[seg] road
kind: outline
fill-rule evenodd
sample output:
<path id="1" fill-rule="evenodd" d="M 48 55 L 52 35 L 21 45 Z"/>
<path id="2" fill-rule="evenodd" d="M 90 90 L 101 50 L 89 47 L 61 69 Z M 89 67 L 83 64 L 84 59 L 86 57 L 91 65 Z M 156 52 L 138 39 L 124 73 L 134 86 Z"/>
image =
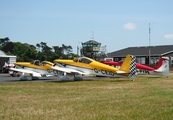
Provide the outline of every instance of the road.
<path id="1" fill-rule="evenodd" d="M 22 82 L 32 82 L 30 81 L 35 82 L 41 82 L 56 81 L 63 81 L 61 80 L 60 80 L 60 76 L 56 77 L 57 76 L 46 77 L 42 77 L 37 80 L 31 80 L 31 79 L 28 75 L 28 79 L 30 80 L 22 80 L 22 81 L 18 79 L 20 78 L 16 77 L 12 77 L 8 74 L 0 74 L 0 83 L 7 83 Z M 92 80 L 101 79 L 99 76 L 99 78 L 92 76 L 82 76 L 82 79 L 85 80 Z M 69 80 L 63 80 L 66 81 L 74 81 L 71 77 L 67 76 L 67 79 Z"/>

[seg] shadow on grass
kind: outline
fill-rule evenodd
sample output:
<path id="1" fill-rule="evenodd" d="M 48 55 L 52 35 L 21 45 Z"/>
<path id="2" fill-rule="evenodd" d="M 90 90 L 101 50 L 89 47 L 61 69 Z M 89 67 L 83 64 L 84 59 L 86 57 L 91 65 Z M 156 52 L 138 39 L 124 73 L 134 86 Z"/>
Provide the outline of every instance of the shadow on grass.
<path id="1" fill-rule="evenodd" d="M 150 78 L 162 78 L 158 76 L 159 77 L 155 76 L 151 77 L 153 76 L 149 77 L 146 78 Z"/>
<path id="2" fill-rule="evenodd" d="M 62 80 L 58 77 L 42 77 L 38 79 L 34 80 L 31 80 L 28 76 L 28 80 L 21 80 L 17 77 L 13 77 L 9 76 L 7 77 L 3 77 L 2 80 L 0 80 L 1 83 L 10 83 L 25 82 L 48 82 L 59 83 L 74 82 L 78 82 L 89 81 L 93 82 L 96 81 L 115 82 L 123 82 L 132 81 L 131 79 L 125 78 L 117 78 L 101 77 L 83 77 L 80 79 L 74 80 L 71 78 L 70 78 L 66 80 Z"/>
<path id="3" fill-rule="evenodd" d="M 50 79 L 42 79 L 32 80 L 28 79 L 30 80 L 19 80 L 21 79 L 17 80 L 16 79 L 12 80 L 6 80 L 2 81 L 3 83 L 6 82 L 39 82 L 44 81 L 42 82 L 52 80 Z"/>
<path id="4" fill-rule="evenodd" d="M 122 79 L 124 80 L 112 80 L 109 82 L 132 82 L 136 80 L 132 80 L 128 79 L 130 80 L 126 79 Z"/>

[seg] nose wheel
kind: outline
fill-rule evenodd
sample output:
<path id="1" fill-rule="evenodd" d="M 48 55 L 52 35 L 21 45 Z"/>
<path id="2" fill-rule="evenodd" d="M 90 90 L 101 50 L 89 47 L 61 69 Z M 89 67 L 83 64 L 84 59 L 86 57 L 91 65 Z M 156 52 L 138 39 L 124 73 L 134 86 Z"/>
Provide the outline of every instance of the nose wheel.
<path id="1" fill-rule="evenodd" d="M 22 80 L 28 80 L 28 79 L 24 74 L 23 72 L 22 75 L 20 75 L 19 79 Z"/>
<path id="2" fill-rule="evenodd" d="M 83 78 L 79 76 L 81 75 L 77 73 L 75 75 L 74 73 L 73 80 L 77 81 L 82 80 L 83 80 Z"/>

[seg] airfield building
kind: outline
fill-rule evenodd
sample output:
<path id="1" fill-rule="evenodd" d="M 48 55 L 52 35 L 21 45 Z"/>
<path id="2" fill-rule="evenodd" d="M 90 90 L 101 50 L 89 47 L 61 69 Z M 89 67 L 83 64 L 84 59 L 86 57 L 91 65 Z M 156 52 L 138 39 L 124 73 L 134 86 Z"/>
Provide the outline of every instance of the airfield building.
<path id="1" fill-rule="evenodd" d="M 170 62 L 168 63 L 170 63 L 170 67 L 173 67 L 173 45 L 162 45 L 158 46 L 148 46 L 134 47 L 130 47 L 116 51 L 108 53 L 108 57 L 113 59 L 113 61 L 120 61 L 124 59 L 127 54 L 130 54 L 136 56 L 137 62 L 143 64 L 152 66 L 156 64 L 160 57 L 169 57 Z"/>
<path id="2" fill-rule="evenodd" d="M 8 66 L 11 67 L 9 66 L 13 66 L 13 65 L 16 61 L 16 56 L 11 56 L 10 54 L 10 56 L 5 54 L 4 52 L 0 50 L 0 73 L 6 72 L 5 71 L 5 69 L 4 68 Z"/>

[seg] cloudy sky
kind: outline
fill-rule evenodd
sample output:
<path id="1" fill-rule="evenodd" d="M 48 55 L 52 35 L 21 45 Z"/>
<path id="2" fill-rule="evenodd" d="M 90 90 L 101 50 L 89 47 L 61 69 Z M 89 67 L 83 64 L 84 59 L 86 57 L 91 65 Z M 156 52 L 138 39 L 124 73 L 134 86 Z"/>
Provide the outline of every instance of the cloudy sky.
<path id="1" fill-rule="evenodd" d="M 85 42 L 92 39 L 102 44 L 102 46 L 106 46 L 107 52 L 111 52 L 122 49 L 128 47 L 144 46 L 148 46 L 149 44 L 153 46 L 158 45 L 168 45 L 173 44 L 173 0 L 106 0 L 0 0 L 0 38 L 9 37 L 11 41 L 16 42 L 28 43 L 35 45 L 41 42 L 46 42 L 48 46 L 61 46 L 62 44 L 69 45 L 73 46 L 73 52 L 76 53 L 77 46 L 81 46 L 81 42 Z M 150 25 L 150 38 L 149 35 L 149 23 Z"/>

